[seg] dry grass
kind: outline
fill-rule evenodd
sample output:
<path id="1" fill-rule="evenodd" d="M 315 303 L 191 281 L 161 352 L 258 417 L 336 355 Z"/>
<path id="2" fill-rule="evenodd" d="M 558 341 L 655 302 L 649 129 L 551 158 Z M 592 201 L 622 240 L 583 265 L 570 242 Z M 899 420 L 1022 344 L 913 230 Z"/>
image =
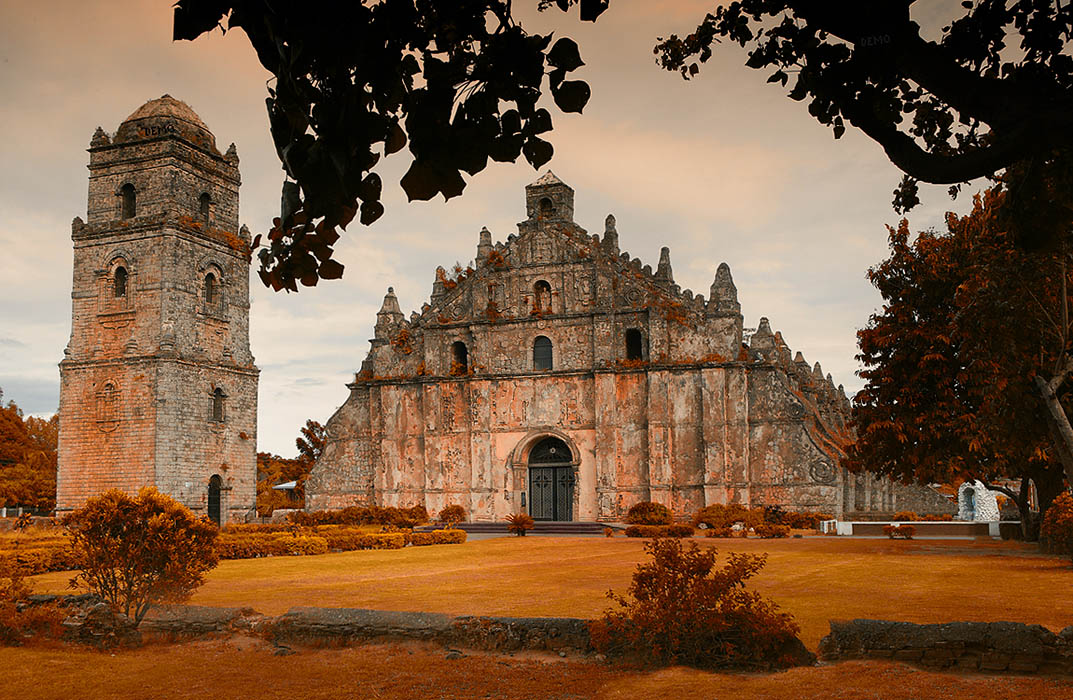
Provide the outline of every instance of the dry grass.
<path id="1" fill-rule="evenodd" d="M 273 558 L 222 562 L 190 602 L 216 606 L 249 606 L 267 614 L 279 614 L 295 606 L 349 607 L 489 615 L 595 617 L 605 609 L 608 588 L 624 593 L 636 564 L 644 558 L 643 541 L 619 538 L 529 538 L 491 539 L 467 543 L 389 551 L 364 551 L 309 557 Z M 814 538 L 775 540 L 695 540 L 703 546 L 715 546 L 721 551 L 768 552 L 768 565 L 755 580 L 755 587 L 773 598 L 800 621 L 803 641 L 812 649 L 828 630 L 829 619 L 875 618 L 923 622 L 1007 620 L 1042 624 L 1056 631 L 1073 623 L 1073 570 L 1066 559 L 1036 554 L 1034 546 L 994 541 L 905 541 Z M 63 592 L 70 574 L 54 573 L 35 577 L 37 591 Z"/>
<path id="2" fill-rule="evenodd" d="M 0 649 L 0 664 L 5 670 L 5 687 L 27 689 L 36 700 L 79 698 L 151 698 L 155 700 L 253 697 L 259 700 L 317 700 L 333 698 L 442 699 L 482 698 L 563 700 L 585 698 L 612 700 L 702 698 L 747 698 L 789 700 L 812 698 L 915 700 L 963 698 L 1062 700 L 1073 696 L 1073 682 L 1050 679 L 935 674 L 887 662 L 849 663 L 770 674 L 714 674 L 679 668 L 648 672 L 623 670 L 595 664 L 474 655 L 447 661 L 442 650 L 416 645 L 304 650 L 292 656 L 276 657 L 265 642 L 238 638 L 227 641 L 214 641 L 150 647 L 111 655 L 87 650 Z"/>

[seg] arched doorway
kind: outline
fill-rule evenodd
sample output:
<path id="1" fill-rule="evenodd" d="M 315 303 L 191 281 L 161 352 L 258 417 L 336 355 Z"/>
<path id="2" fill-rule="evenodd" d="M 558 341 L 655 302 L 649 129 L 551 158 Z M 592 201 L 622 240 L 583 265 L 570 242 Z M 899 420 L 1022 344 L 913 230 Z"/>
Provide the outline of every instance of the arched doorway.
<path id="1" fill-rule="evenodd" d="M 555 521 L 569 521 L 573 519 L 573 507 L 575 478 L 571 451 L 564 441 L 555 437 L 546 437 L 535 444 L 530 451 L 528 459 L 529 487 L 530 504 L 529 513 L 534 520 Z"/>
<path id="2" fill-rule="evenodd" d="M 207 507 L 208 517 L 219 526 L 221 523 L 221 494 L 222 480 L 219 475 L 214 475 L 209 479 L 208 492 L 208 502 Z"/>

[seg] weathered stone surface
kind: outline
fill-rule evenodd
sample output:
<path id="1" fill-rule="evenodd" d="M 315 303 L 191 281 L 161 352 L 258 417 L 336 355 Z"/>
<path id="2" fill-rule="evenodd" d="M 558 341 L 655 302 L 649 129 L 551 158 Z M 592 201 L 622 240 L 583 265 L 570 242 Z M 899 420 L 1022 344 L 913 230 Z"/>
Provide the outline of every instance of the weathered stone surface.
<path id="1" fill-rule="evenodd" d="M 919 625 L 914 623 L 859 619 L 850 621 L 831 621 L 831 632 L 820 641 L 819 656 L 826 661 L 859 658 L 892 658 L 931 667 L 944 668 L 953 666 L 962 669 L 1002 672 L 1031 673 L 1038 672 L 1064 674 L 1073 674 L 1073 634 L 1066 635 L 1070 628 L 1057 635 L 1041 626 L 1010 622 L 960 622 Z"/>
<path id="2" fill-rule="evenodd" d="M 223 608 L 203 606 L 174 605 L 152 607 L 143 619 L 140 628 L 143 634 L 173 638 L 191 638 L 242 631 L 252 631 L 264 620 L 264 616 L 249 608 Z"/>
<path id="3" fill-rule="evenodd" d="M 473 520 L 496 520 L 526 510 L 538 518 L 546 504 L 529 462 L 543 440 L 555 438 L 564 453 L 554 490 L 556 519 L 619 521 L 632 504 L 646 499 L 664 503 L 683 518 L 710 503 L 777 504 L 789 509 L 814 509 L 837 513 L 919 508 L 916 491 L 868 476 L 849 477 L 838 465 L 848 433 L 848 398 L 823 373 L 793 359 L 788 345 L 765 318 L 748 339 L 729 265 L 719 265 L 707 300 L 675 285 L 669 249 L 662 249 L 656 271 L 619 250 L 615 219 L 608 216 L 602 241 L 573 222 L 574 191 L 550 173 L 526 188 L 526 219 L 506 241 L 494 243 L 487 229 L 479 233 L 474 268 L 454 273 L 437 270 L 429 302 L 407 319 L 390 287 L 378 314 L 372 346 L 344 404 L 327 423 L 327 447 L 306 485 L 307 508 L 320 509 L 362 504 L 397 505 L 423 504 L 432 513 L 450 503 L 464 506 Z M 939 498 L 926 511 L 944 508 Z M 550 347 L 550 360 L 537 350 Z"/>
<path id="4" fill-rule="evenodd" d="M 77 610 L 62 623 L 65 630 L 65 637 L 70 640 L 105 648 L 119 646 L 135 646 L 141 643 L 141 635 L 131 620 L 121 613 L 116 612 L 106 603 L 100 602 Z"/>
<path id="5" fill-rule="evenodd" d="M 239 519 L 254 506 L 256 483 L 256 422 L 258 373 L 249 347 L 249 234 L 238 222 L 239 159 L 233 147 L 221 156 L 211 133 L 190 107 L 168 95 L 146 103 L 121 124 L 114 139 L 98 129 L 90 145 L 88 220 L 75 219 L 72 229 L 74 252 L 71 338 L 59 368 L 61 377 L 57 491 L 57 511 L 67 511 L 110 487 L 132 492 L 152 484 L 201 514 L 206 514 L 210 478 L 220 478 L 220 520 Z"/>

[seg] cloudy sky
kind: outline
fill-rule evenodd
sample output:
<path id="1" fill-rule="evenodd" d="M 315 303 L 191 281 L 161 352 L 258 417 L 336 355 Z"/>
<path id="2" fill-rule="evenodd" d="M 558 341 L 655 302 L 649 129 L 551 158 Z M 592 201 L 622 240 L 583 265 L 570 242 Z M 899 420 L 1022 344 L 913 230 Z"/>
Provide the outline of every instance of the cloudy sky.
<path id="1" fill-rule="evenodd" d="M 657 68 L 651 51 L 657 37 L 694 28 L 713 0 L 617 0 L 594 26 L 556 12 L 535 13 L 536 0 L 521 1 L 523 24 L 530 32 L 554 32 L 577 39 L 587 65 L 577 75 L 589 81 L 594 93 L 582 116 L 553 112 L 555 156 L 548 166 L 576 190 L 576 221 L 591 232 L 601 233 L 605 215 L 616 214 L 621 248 L 655 267 L 661 246 L 669 245 L 676 282 L 706 296 L 719 262 L 731 265 L 748 328 L 765 316 L 810 363 L 818 361 L 851 394 L 860 388 L 854 335 L 881 302 L 864 277 L 866 269 L 886 256 L 886 224 L 897 223 L 889 201 L 900 176 L 878 146 L 851 129 L 839 142 L 761 73 L 744 68 L 745 53 L 734 46 L 721 46 L 700 76 L 689 82 Z M 277 211 L 282 174 L 268 134 L 264 105 L 267 75 L 240 31 L 173 44 L 169 0 L 53 0 L 37 3 L 0 0 L 0 128 L 0 272 L 4 293 L 0 308 L 0 389 L 28 412 L 50 414 L 58 404 L 58 364 L 70 333 L 71 219 L 86 214 L 88 142 L 98 124 L 110 133 L 142 103 L 167 93 L 188 103 L 214 132 L 221 149 L 235 142 L 242 162 L 241 218 L 254 232 L 266 230 Z M 408 204 L 397 183 L 409 164 L 405 150 L 386 160 L 381 170 L 387 212 L 371 229 L 354 224 L 337 246 L 337 258 L 348 267 L 344 279 L 290 295 L 269 292 L 252 276 L 252 350 L 261 369 L 258 448 L 288 456 L 295 454 L 294 439 L 307 417 L 325 421 L 347 396 L 345 385 L 363 360 L 383 293 L 392 284 L 406 315 L 428 299 L 436 266 L 471 260 L 482 225 L 503 241 L 524 217 L 524 186 L 541 175 L 525 163 L 493 165 L 471 180 L 461 199 Z M 913 229 L 940 227 L 947 209 L 965 212 L 969 197 L 951 203 L 943 188 L 923 188 L 924 205 L 912 213 Z M 914 19 L 933 28 L 958 5 L 947 0 L 923 0 L 914 5 Z"/>

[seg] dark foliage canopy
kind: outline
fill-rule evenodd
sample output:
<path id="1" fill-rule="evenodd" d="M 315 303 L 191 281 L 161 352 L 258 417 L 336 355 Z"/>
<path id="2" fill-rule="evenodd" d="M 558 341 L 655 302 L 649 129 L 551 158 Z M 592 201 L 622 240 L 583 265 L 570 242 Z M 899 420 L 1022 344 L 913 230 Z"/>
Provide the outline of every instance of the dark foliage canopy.
<path id="1" fill-rule="evenodd" d="M 747 67 L 771 71 L 768 81 L 792 86 L 789 98 L 808 102 L 808 112 L 840 138 L 849 122 L 882 146 L 891 162 L 906 174 L 895 194 L 894 207 L 904 211 L 918 203 L 917 181 L 950 185 L 954 196 L 962 182 L 995 174 L 1018 162 L 1027 187 L 1020 208 L 1051 224 L 1044 228 L 1025 225 L 1020 233 L 1032 243 L 1041 243 L 1068 231 L 1071 214 L 1067 200 L 1059 202 L 1041 184 L 1057 177 L 1069 184 L 1069 155 L 1073 139 L 1073 58 L 1068 50 L 1073 32 L 1073 3 L 1046 0 L 973 0 L 960 3 L 964 13 L 942 29 L 940 40 L 926 40 L 911 13 L 914 0 L 737 0 L 714 9 L 688 37 L 671 36 L 656 46 L 657 61 L 668 70 L 678 70 L 687 79 L 699 72 L 699 64 L 711 59 L 713 44 L 725 39 L 748 49 Z"/>
<path id="2" fill-rule="evenodd" d="M 466 184 L 462 174 L 476 175 L 491 161 L 514 162 L 521 155 L 536 169 L 552 158 L 553 145 L 540 136 L 552 130 L 552 115 L 538 104 L 546 86 L 559 110 L 581 113 L 591 93 L 586 82 L 566 78 L 583 64 L 577 44 L 569 38 L 527 33 L 513 18 L 511 0 L 381 0 L 377 3 L 322 0 L 294 3 L 265 0 L 177 0 L 174 18 L 174 38 L 190 40 L 219 27 L 244 31 L 263 66 L 275 76 L 266 101 L 272 136 L 285 173 L 280 214 L 259 253 L 261 281 L 278 291 L 342 276 L 343 266 L 331 256 L 340 232 L 356 217 L 367 226 L 383 215 L 381 179 L 374 170 L 380 159 L 408 147 L 414 161 L 400 183 L 410 200 L 428 200 L 441 193 L 446 200 L 462 193 Z M 582 20 L 595 21 L 610 0 L 538 0 L 538 7 L 566 11 L 578 4 Z"/>

